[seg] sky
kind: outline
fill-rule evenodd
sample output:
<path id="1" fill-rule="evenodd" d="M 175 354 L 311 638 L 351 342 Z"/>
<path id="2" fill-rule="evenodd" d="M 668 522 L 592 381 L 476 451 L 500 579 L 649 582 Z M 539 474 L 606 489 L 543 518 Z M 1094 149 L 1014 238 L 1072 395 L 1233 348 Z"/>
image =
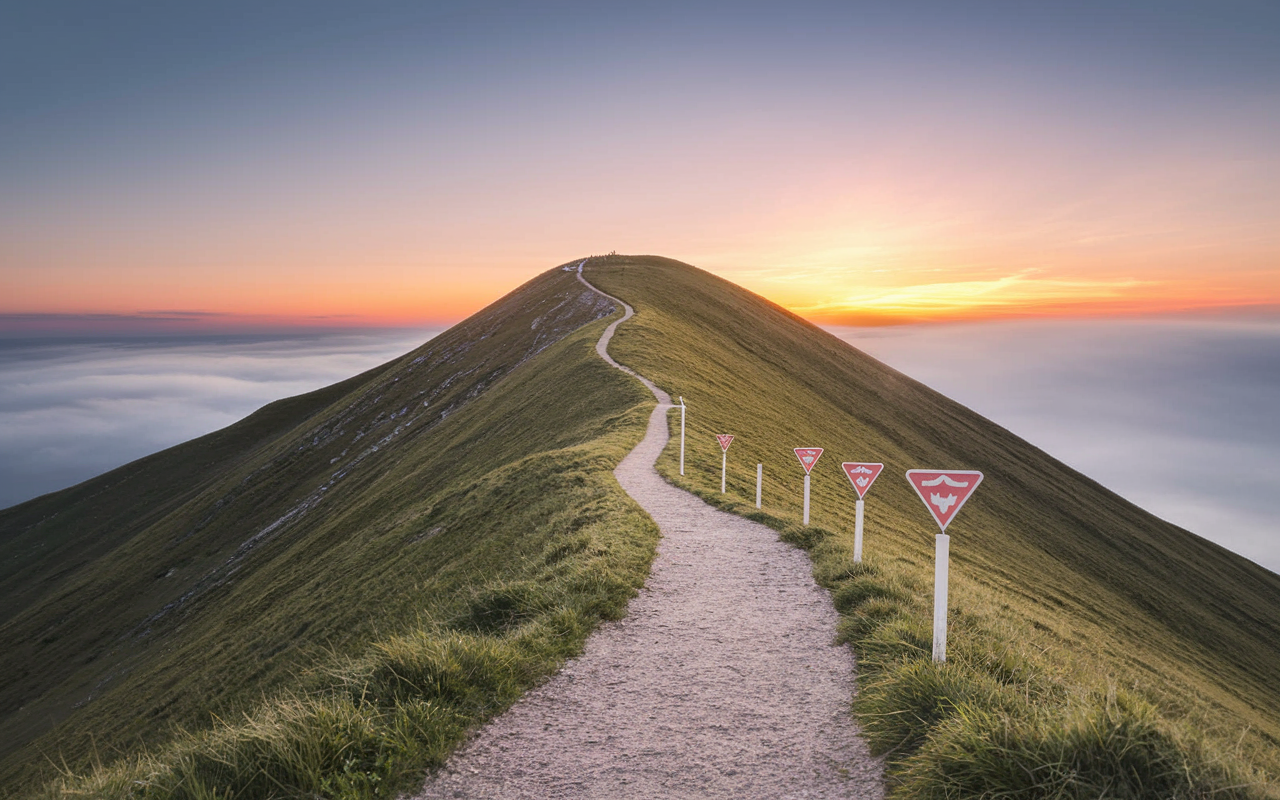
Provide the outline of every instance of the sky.
<path id="1" fill-rule="evenodd" d="M 1273 2 L 865 3 L 275 3 L 51 2 L 0 7 L 0 284 L 0 331 L 156 329 L 209 331 L 301 326 L 436 325 L 456 321 L 550 266 L 593 252 L 657 253 L 710 269 L 822 323 L 867 325 L 1008 318 L 1179 315 L 1254 317 L 1280 314 L 1280 7 Z"/>

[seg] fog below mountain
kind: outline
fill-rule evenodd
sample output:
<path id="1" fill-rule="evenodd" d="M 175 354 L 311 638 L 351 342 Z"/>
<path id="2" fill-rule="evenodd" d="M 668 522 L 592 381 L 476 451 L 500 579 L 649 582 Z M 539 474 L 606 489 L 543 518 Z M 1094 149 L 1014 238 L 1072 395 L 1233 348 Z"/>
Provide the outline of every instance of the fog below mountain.
<path id="1" fill-rule="evenodd" d="M 844 340 L 979 412 L 1150 511 L 1280 572 L 1280 529 L 1272 507 L 1280 487 L 1280 323 L 1199 321 L 1033 321 L 873 328 L 829 328 Z M 334 383 L 409 351 L 439 331 L 361 330 L 327 334 L 93 339 L 0 339 L 0 508 L 63 488 L 147 454 L 228 425 L 270 401 Z"/>
<path id="2" fill-rule="evenodd" d="M 1280 491 L 1280 321 L 1036 321 L 871 328 L 830 328 L 831 332 L 860 349 L 975 410 L 1151 512 L 1245 556 L 1275 571 L 1280 571 L 1280 530 L 1275 503 Z M 974 465 L 921 465 L 959 468 Z"/>
<path id="3" fill-rule="evenodd" d="M 0 338 L 0 508 L 72 485 L 143 456 L 226 426 L 274 400 L 311 391 L 347 378 L 410 351 L 440 331 L 388 329 L 297 335 L 217 335 L 166 337 L 66 338 Z"/>

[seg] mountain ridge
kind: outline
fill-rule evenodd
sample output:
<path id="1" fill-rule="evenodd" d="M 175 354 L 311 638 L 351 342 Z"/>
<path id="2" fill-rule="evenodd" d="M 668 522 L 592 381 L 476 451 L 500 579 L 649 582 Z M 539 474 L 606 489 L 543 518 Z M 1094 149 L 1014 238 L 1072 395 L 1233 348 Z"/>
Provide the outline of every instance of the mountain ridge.
<path id="1" fill-rule="evenodd" d="M 1182 746 L 1183 728 L 1202 728 L 1210 747 L 1239 736 L 1233 755 L 1244 767 L 1277 770 L 1280 577 L 1150 515 L 993 423 L 852 348 L 791 312 L 701 270 L 656 256 L 587 258 L 583 271 L 597 287 L 634 306 L 637 315 L 618 329 L 610 350 L 618 361 L 689 401 L 689 475 L 680 477 L 670 447 L 657 464 L 666 479 L 734 512 L 759 519 L 808 552 L 842 615 L 841 639 L 854 645 L 866 674 L 857 707 L 875 745 L 894 754 L 901 795 L 943 785 L 970 730 L 940 703 L 968 696 L 991 720 L 983 736 L 1054 743 L 1080 719 L 1136 726 L 1191 759 L 1201 744 Z M 154 728 L 168 718 L 205 730 L 173 753 L 202 752 L 218 735 L 249 749 L 253 731 L 198 722 L 208 708 L 244 712 L 253 705 L 232 681 L 273 692 L 295 687 L 376 721 L 420 713 L 407 694 L 344 695 L 305 669 L 335 657 L 353 660 L 338 685 L 375 680 L 384 661 L 416 641 L 412 664 L 457 636 L 460 648 L 514 647 L 513 664 L 534 651 L 552 653 L 516 677 L 456 692 L 468 709 L 427 752 L 380 739 L 359 775 L 409 781 L 414 769 L 438 764 L 459 737 L 576 650 L 595 620 L 617 616 L 647 568 L 653 533 L 603 476 L 637 438 L 652 400 L 590 352 L 610 306 L 575 304 L 576 278 L 558 266 L 435 340 L 438 372 L 400 382 L 393 373 L 433 343 L 375 370 L 354 390 L 292 426 L 228 475 L 214 475 L 199 496 L 205 513 L 274 454 L 290 466 L 234 498 L 235 525 L 224 511 L 183 542 L 222 542 L 190 556 L 202 575 L 313 495 L 333 474 L 324 457 L 413 420 L 407 400 L 438 388 L 445 410 L 420 447 L 389 444 L 359 464 L 379 468 L 323 491 L 324 520 L 302 508 L 287 538 L 262 542 L 257 571 L 244 570 L 206 595 L 226 620 L 195 637 L 201 614 L 166 614 L 156 638 L 188 648 L 146 667 L 172 684 L 158 694 L 133 684 L 75 710 L 92 663 L 64 698 L 63 719 L 98 720 L 102 703 L 128 710 L 130 697 L 152 698 L 119 738 L 149 731 L 154 761 L 119 760 L 179 775 Z M 847 481 L 824 466 L 814 474 L 814 526 L 797 523 L 799 476 L 788 447 L 823 443 L 833 457 L 883 461 L 891 472 L 920 467 L 982 468 L 989 477 L 953 527 L 953 660 L 939 673 L 915 653 L 927 645 L 927 590 L 932 552 L 928 525 L 904 481 L 880 480 L 867 502 L 867 562 L 856 566 L 846 556 L 852 504 Z M 61 619 L 55 612 L 26 627 L 7 622 L 2 635 L 33 645 L 33 664 L 57 651 L 112 655 L 99 639 L 41 642 Z M 328 773 L 245 766 L 181 779 L 252 786 L 260 773 L 321 787 Z M 591 593 L 593 570 L 609 576 L 605 593 L 581 606 L 562 649 L 546 650 L 544 632 L 568 624 L 558 610 Z M 92 770 L 89 741 L 47 738 L 106 785 L 135 773 Z M 224 643 L 218 668 L 177 675 L 197 644 Z M 726 496 L 719 495 L 719 454 L 712 433 L 736 432 Z M 155 536 L 167 543 L 202 519 L 193 506 Z M 916 709 L 901 692 L 907 679 L 930 682 L 928 708 Z M 26 504 L 0 513 L 0 541 L 34 512 Z M 765 509 L 754 512 L 754 463 L 768 465 Z M 544 520 L 521 531 L 503 529 L 500 519 L 520 520 L 542 499 Z M 565 313 L 557 341 L 539 340 L 543 316 L 558 308 Z M 384 613 L 384 626 L 361 622 L 345 600 Z M 339 407 L 358 395 L 370 403 L 344 427 Z M 541 588 L 564 568 L 565 591 L 552 602 Z M 118 589 L 161 583 L 168 562 L 159 557 L 151 576 Z M 208 690 L 185 706 L 174 699 L 185 682 Z M 150 614 L 182 594 L 151 590 Z M 414 690 L 441 698 L 438 678 L 423 677 Z M 415 564 L 401 555 L 409 541 L 429 548 Z M 278 714 L 289 704 L 267 698 L 255 714 Z M 905 730 L 888 724 L 908 710 L 920 716 Z M 295 575 L 289 560 L 317 568 L 319 577 Z M 313 547 L 336 559 L 342 570 L 307 555 Z M 546 492 L 520 495 L 515 477 Z M 314 595 L 327 579 L 339 597 Z M 1019 689 L 1040 705 L 1015 706 Z M 1206 785 L 1227 786 L 1206 766 Z M 387 767 L 390 752 L 414 764 Z M 317 640 L 310 624 L 338 635 Z M 13 675 L 14 663 L 0 661 L 0 676 Z M 391 392 L 378 411 L 378 386 Z M 294 612 L 272 616 L 273 602 Z M 123 617 L 146 619 L 139 606 Z"/>
<path id="2" fill-rule="evenodd" d="M 7 583 L 0 605 L 6 612 L 3 635 L 13 645 L 0 660 L 3 750 L 12 751 L 14 715 L 32 717 L 32 699 L 48 695 L 55 680 L 72 680 L 47 721 L 68 717 L 104 681 L 118 680 L 111 669 L 98 670 L 95 677 L 83 677 L 85 656 L 93 661 L 118 649 L 118 667 L 124 670 L 148 648 L 149 626 L 183 627 L 181 607 L 227 592 L 226 574 L 236 572 L 251 550 L 274 562 L 291 537 L 271 542 L 290 526 L 314 527 L 306 513 L 336 491 L 358 503 L 359 491 L 388 468 L 370 464 L 396 459 L 401 448 L 387 436 L 421 435 L 459 413 L 519 367 L 584 325 L 612 312 L 612 305 L 554 270 L 540 276 L 405 356 L 322 390 L 272 404 L 231 427 L 135 462 L 77 486 L 0 511 L 0 539 L 21 573 L 43 574 L 52 586 L 42 589 Z M 9 545 L 15 541 L 50 536 L 51 530 L 79 543 L 115 531 L 99 558 L 73 571 L 60 564 L 48 569 Z M 168 511 L 150 510 L 151 495 L 130 493 L 130 477 L 155 481 Z M 199 455 L 223 441 L 231 455 L 188 469 L 193 451 Z M 121 607 L 104 617 L 85 609 L 102 608 L 103 595 Z M 235 694 L 231 674 L 216 679 L 221 694 Z M 184 485 L 192 472 L 207 476 L 196 486 Z M 164 559 L 138 576 L 136 565 Z M 59 632 L 72 628 L 78 636 L 68 641 Z M 25 608 L 15 612 L 15 601 L 30 597 Z M 43 663 L 53 669 L 33 670 L 29 665 Z M 431 373 L 413 384 L 415 372 Z"/>
<path id="3" fill-rule="evenodd" d="M 766 464 L 765 517 L 813 550 L 821 574 L 822 536 L 795 530 L 801 472 L 789 453 L 792 446 L 823 445 L 835 461 L 813 474 L 814 527 L 837 533 L 852 531 L 852 493 L 838 467 L 840 459 L 882 461 L 891 474 L 914 468 L 981 468 L 988 478 L 951 528 L 955 611 L 981 606 L 995 622 L 1020 619 L 1034 634 L 1047 632 L 1040 646 L 1061 651 L 1063 665 L 1093 663 L 1097 671 L 1123 681 L 1150 680 L 1149 693 L 1174 718 L 1195 707 L 1204 724 L 1237 731 L 1244 719 L 1251 757 L 1275 770 L 1280 731 L 1275 686 L 1280 685 L 1280 575 L 1152 515 L 983 417 L 867 356 L 820 328 L 712 274 L 650 256 L 643 276 L 624 259 L 592 261 L 584 271 L 594 284 L 637 307 L 637 317 L 614 339 L 614 356 L 689 403 L 690 459 L 713 467 L 681 478 L 670 456 L 658 464 L 666 478 L 747 515 L 754 514 L 755 463 Z M 933 526 L 905 480 L 888 475 L 867 500 L 867 551 L 905 566 L 897 578 L 926 586 L 931 582 Z M 729 460 L 729 495 L 719 497 L 719 452 L 714 433 L 737 433 Z M 1188 689 L 1206 699 L 1202 707 L 1179 696 Z M 855 591 L 834 581 L 832 591 Z"/>

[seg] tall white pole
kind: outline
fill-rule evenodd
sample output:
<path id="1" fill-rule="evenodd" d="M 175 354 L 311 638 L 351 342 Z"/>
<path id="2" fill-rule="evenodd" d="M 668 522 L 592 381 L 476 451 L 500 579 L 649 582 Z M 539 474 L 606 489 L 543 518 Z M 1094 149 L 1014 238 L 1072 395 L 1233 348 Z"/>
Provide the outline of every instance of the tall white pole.
<path id="1" fill-rule="evenodd" d="M 807 526 L 809 523 L 810 501 L 810 477 L 807 472 L 804 478 L 804 492 L 803 515 L 803 524 Z"/>
<path id="2" fill-rule="evenodd" d="M 861 562 L 862 558 L 863 529 L 864 509 L 864 502 L 861 498 L 856 501 L 856 518 L 854 548 L 854 563 Z"/>
<path id="3" fill-rule="evenodd" d="M 684 462 L 685 464 L 685 404 L 681 395 L 680 399 L 681 417 L 681 435 L 680 458 L 680 474 L 682 477 L 685 473 Z"/>
<path id="4" fill-rule="evenodd" d="M 757 509 L 761 509 L 762 468 L 762 463 L 758 463 L 757 468 L 756 504 Z"/>
<path id="5" fill-rule="evenodd" d="M 946 657 L 948 590 L 949 535 L 941 533 L 936 536 L 935 591 L 934 595 L 933 662 L 944 662 Z"/>
<path id="6" fill-rule="evenodd" d="M 722 477 L 721 490 L 722 494 L 726 492 L 726 477 L 727 455 L 727 451 L 722 451 Z"/>

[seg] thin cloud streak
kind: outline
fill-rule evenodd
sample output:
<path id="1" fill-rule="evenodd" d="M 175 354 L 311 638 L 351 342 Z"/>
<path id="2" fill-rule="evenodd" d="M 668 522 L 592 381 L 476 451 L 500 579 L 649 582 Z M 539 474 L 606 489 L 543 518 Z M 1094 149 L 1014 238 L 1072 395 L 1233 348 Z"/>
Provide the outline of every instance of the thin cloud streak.
<path id="1" fill-rule="evenodd" d="M 327 333 L 338 327 L 370 328 L 370 320 L 355 314 L 338 313 L 301 315 L 259 314 L 190 310 L 144 310 L 130 313 L 97 312 L 83 313 L 48 312 L 0 313 L 0 336 L 63 339 L 91 336 L 97 338 L 151 336 L 205 336 L 219 333 L 232 336 L 270 333 L 278 336 Z"/>
<path id="2" fill-rule="evenodd" d="M 1024 270 L 1018 273 L 985 280 L 944 281 L 887 288 L 867 288 L 836 301 L 792 309 L 801 315 L 831 321 L 878 315 L 890 320 L 915 321 L 925 318 L 991 317 L 1011 313 L 1031 315 L 1068 306 L 1096 308 L 1119 302 L 1138 305 L 1140 293 L 1154 285 L 1152 281 L 1063 279 L 1040 275 L 1038 270 Z"/>

